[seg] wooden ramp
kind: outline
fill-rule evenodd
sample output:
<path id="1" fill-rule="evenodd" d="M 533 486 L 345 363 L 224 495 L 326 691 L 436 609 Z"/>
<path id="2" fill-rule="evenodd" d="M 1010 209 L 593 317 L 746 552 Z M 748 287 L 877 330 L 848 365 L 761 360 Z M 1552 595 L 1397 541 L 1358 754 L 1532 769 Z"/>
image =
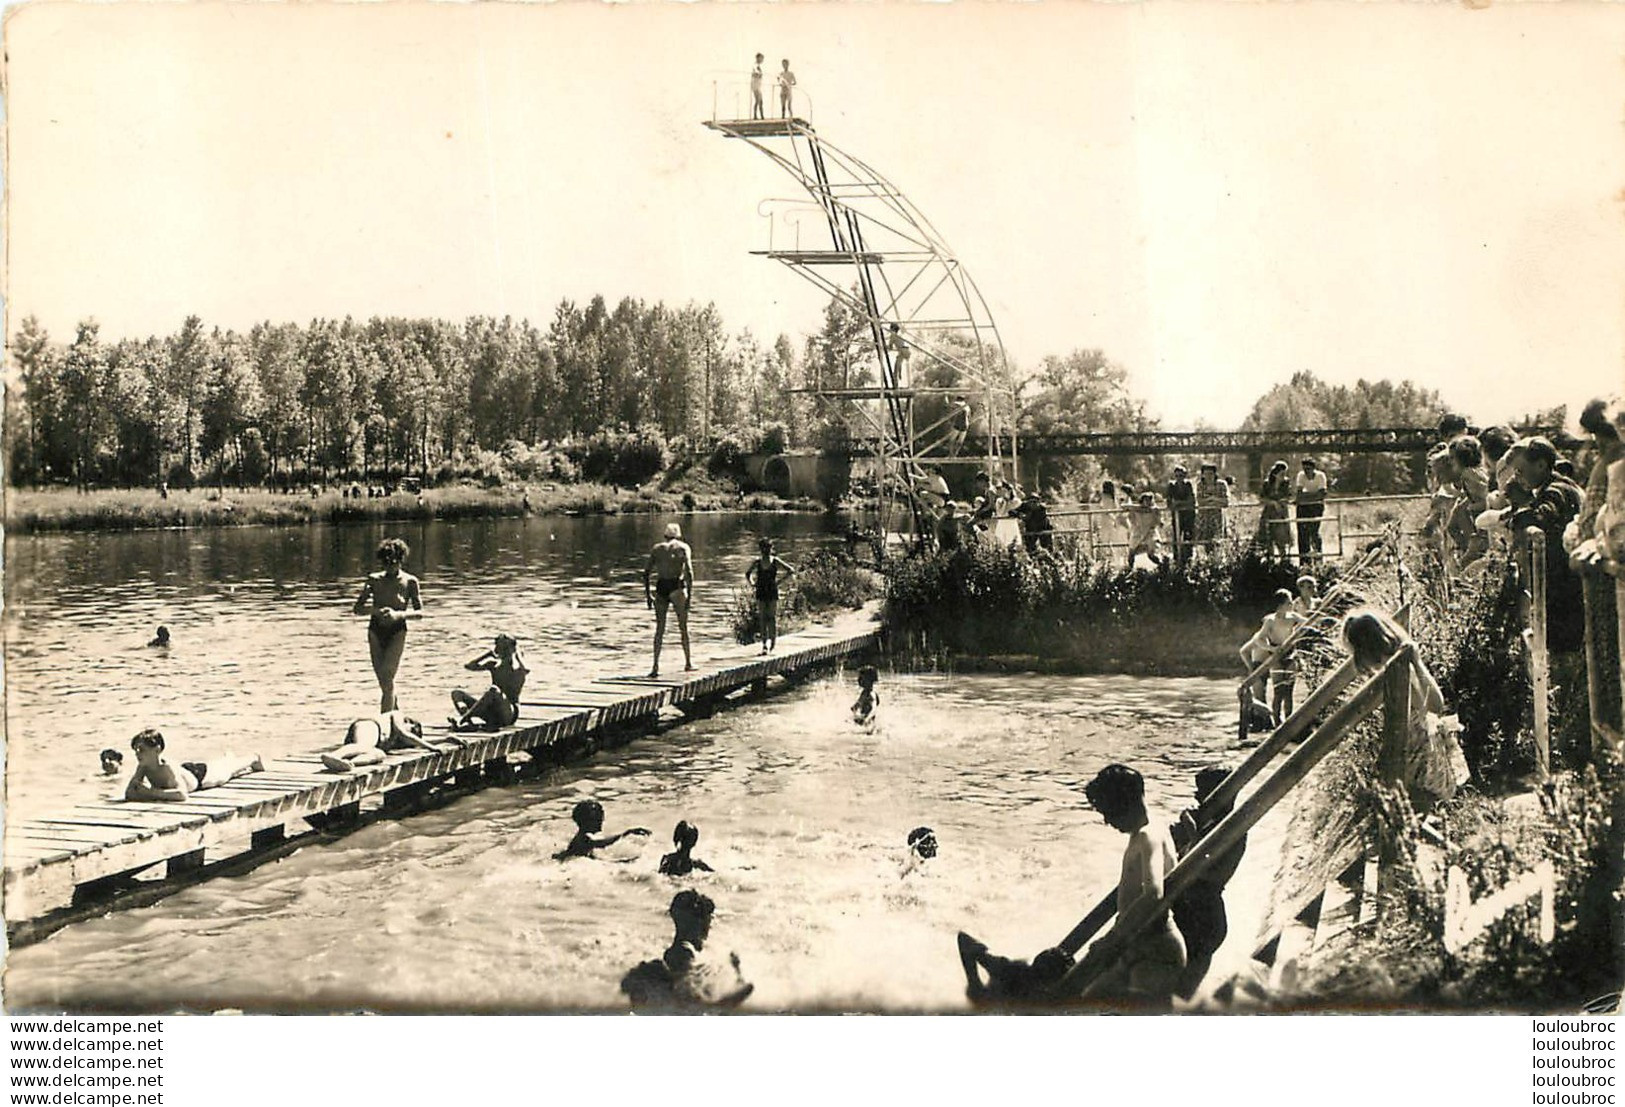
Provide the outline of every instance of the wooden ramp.
<path id="1" fill-rule="evenodd" d="M 317 752 L 266 760 L 264 770 L 197 793 L 180 803 L 106 801 L 78 804 L 45 817 L 7 823 L 4 845 L 4 913 L 9 929 L 114 891 L 139 872 L 164 863 L 166 877 L 179 878 L 225 859 L 273 847 L 309 824 L 341 824 L 359 813 L 361 801 L 380 796 L 385 804 L 406 800 L 441 782 L 466 783 L 506 764 L 508 754 L 531 750 L 558 761 L 593 751 L 606 730 L 655 718 L 663 708 L 703 715 L 731 692 L 766 688 L 769 677 L 784 677 L 873 648 L 880 634 L 874 604 L 828 624 L 781 638 L 775 653 L 763 655 L 757 646 L 733 647 L 696 660 L 696 670 L 653 678 L 615 675 L 554 688 L 528 688 L 517 725 L 499 732 L 465 732 L 454 742 L 447 725 L 426 726 L 424 734 L 437 750 L 392 753 L 384 764 L 338 775 L 324 770 Z M 681 648 L 668 642 L 665 658 L 681 663 Z"/>

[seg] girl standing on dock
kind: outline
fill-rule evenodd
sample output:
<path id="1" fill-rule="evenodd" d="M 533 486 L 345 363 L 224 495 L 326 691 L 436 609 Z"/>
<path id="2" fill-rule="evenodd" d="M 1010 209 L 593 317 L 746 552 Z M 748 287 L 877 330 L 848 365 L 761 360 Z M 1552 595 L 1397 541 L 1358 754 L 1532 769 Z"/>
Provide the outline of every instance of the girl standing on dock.
<path id="1" fill-rule="evenodd" d="M 776 647 L 777 633 L 777 609 L 780 595 L 779 584 L 780 572 L 790 576 L 796 572 L 795 568 L 775 555 L 771 539 L 763 537 L 759 542 L 760 556 L 748 566 L 745 575 L 747 583 L 753 586 L 757 602 L 761 628 L 762 654 Z"/>
<path id="2" fill-rule="evenodd" d="M 422 606 L 417 578 L 402 571 L 402 565 L 410 551 L 407 543 L 397 537 L 383 540 L 376 553 L 381 569 L 367 577 L 353 609 L 355 615 L 369 615 L 368 641 L 371 660 L 381 691 L 380 713 L 388 713 L 399 708 L 394 681 L 403 653 L 408 619 L 421 617 Z"/>

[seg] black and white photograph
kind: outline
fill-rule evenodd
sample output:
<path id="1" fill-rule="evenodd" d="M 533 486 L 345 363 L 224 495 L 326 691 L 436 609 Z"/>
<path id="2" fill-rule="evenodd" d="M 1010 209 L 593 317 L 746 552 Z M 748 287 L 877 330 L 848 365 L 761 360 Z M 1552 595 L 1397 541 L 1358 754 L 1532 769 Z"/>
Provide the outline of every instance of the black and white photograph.
<path id="1" fill-rule="evenodd" d="M 1625 6 L 1576 3 L 85 3 L 40 1 L 5 10 L 4 1008 L 8 1015 L 705 1015 L 718 1038 L 741 1016 L 824 1014 L 1241 1016 L 1341 1013 L 1611 1016 L 1625 976 Z"/>

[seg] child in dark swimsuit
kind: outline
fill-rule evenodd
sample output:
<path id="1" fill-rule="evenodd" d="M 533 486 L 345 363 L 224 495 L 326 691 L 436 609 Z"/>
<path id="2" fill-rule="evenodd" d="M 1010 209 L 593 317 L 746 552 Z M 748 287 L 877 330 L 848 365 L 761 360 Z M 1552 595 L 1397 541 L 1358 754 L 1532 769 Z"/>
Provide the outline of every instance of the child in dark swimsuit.
<path id="1" fill-rule="evenodd" d="M 878 679 L 878 670 L 873 666 L 864 666 L 859 670 L 858 679 L 860 695 L 853 705 L 851 711 L 854 722 L 860 725 L 867 726 L 873 723 L 880 699 L 876 690 Z"/>
<path id="2" fill-rule="evenodd" d="M 777 645 L 777 612 L 780 593 L 778 579 L 781 571 L 786 575 L 792 575 L 797 570 L 774 554 L 772 540 L 764 537 L 759 542 L 760 557 L 747 568 L 745 575 L 747 582 L 753 585 L 760 615 L 762 652 L 767 653 Z"/>
<path id="3" fill-rule="evenodd" d="M 737 953 L 721 959 L 706 952 L 715 906 L 709 897 L 690 889 L 676 894 L 669 908 L 675 931 L 673 942 L 660 959 L 644 962 L 627 973 L 620 986 L 635 1005 L 702 1007 L 735 1007 L 751 995 L 755 986 L 743 980 Z"/>
<path id="4" fill-rule="evenodd" d="M 507 635 L 497 635 L 493 647 L 465 665 L 469 671 L 489 671 L 492 685 L 478 698 L 459 688 L 450 695 L 459 714 L 448 719 L 453 729 L 464 729 L 477 724 L 490 731 L 513 725 L 517 719 L 521 693 L 529 673 L 515 639 Z"/>
<path id="5" fill-rule="evenodd" d="M 402 571 L 401 567 L 410 551 L 406 543 L 399 538 L 390 538 L 381 543 L 376 553 L 381 570 L 369 575 L 353 608 L 355 615 L 369 615 L 368 639 L 371 661 L 381 690 L 380 713 L 386 713 L 399 709 L 395 690 L 395 679 L 404 649 L 407 620 L 421 616 L 422 606 L 417 578 Z"/>
<path id="6" fill-rule="evenodd" d="M 1222 893 L 1238 867 L 1247 846 L 1244 838 L 1209 866 L 1172 907 L 1171 914 L 1186 943 L 1187 963 L 1176 991 L 1183 998 L 1190 998 L 1200 985 L 1228 932 L 1227 919 Z M 1222 805 L 1208 805 L 1206 801 L 1229 775 L 1229 770 L 1219 766 L 1210 766 L 1197 771 L 1195 792 L 1196 806 L 1186 809 L 1170 830 L 1177 851 L 1183 858 L 1214 827 L 1230 814 L 1234 806 L 1233 796 Z"/>
<path id="7" fill-rule="evenodd" d="M 699 838 L 698 828 L 685 821 L 680 821 L 674 830 L 673 841 L 677 848 L 674 852 L 663 856 L 659 864 L 659 874 L 671 876 L 684 876 L 695 870 L 710 872 L 715 871 L 708 864 L 690 855 Z"/>
<path id="8" fill-rule="evenodd" d="M 600 839 L 592 836 L 602 829 L 604 821 L 604 809 L 598 801 L 589 799 L 578 802 L 572 810 L 572 818 L 578 829 L 566 848 L 553 856 L 557 860 L 565 860 L 577 857 L 591 857 L 595 850 L 609 846 L 629 835 L 646 836 L 651 833 L 647 828 L 636 827 Z"/>

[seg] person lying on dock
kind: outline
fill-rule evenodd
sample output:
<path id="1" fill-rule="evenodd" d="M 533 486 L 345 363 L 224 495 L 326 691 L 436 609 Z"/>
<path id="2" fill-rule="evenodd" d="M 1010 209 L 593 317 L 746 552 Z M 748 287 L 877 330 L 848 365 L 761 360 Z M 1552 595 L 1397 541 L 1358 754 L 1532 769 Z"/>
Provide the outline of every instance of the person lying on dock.
<path id="1" fill-rule="evenodd" d="M 1109 764 L 1084 787 L 1088 803 L 1105 818 L 1107 825 L 1129 836 L 1123 858 L 1117 898 L 1118 919 L 1139 908 L 1143 900 L 1161 900 L 1167 876 L 1177 864 L 1178 856 L 1169 830 L 1151 822 L 1144 800 L 1144 779 L 1140 773 L 1124 764 Z M 1185 942 L 1167 913 L 1139 933 L 1119 958 L 1120 971 L 1125 974 L 1118 989 L 1109 992 L 1114 998 L 1148 1006 L 1167 1006 L 1184 972 L 1187 960 Z"/>
<path id="2" fill-rule="evenodd" d="M 191 792 L 218 786 L 238 777 L 264 770 L 263 760 L 256 754 L 243 759 L 227 754 L 207 761 L 182 762 L 177 768 L 164 760 L 165 738 L 156 729 L 146 728 L 133 737 L 131 743 L 138 764 L 125 789 L 126 801 L 183 802 Z"/>
<path id="3" fill-rule="evenodd" d="M 701 860 L 692 857 L 691 852 L 699 838 L 699 829 L 685 820 L 678 823 L 674 829 L 673 840 L 676 850 L 663 856 L 660 861 L 658 870 L 660 874 L 671 876 L 684 876 L 695 870 L 706 872 L 714 872 L 711 866 Z"/>
<path id="4" fill-rule="evenodd" d="M 112 776 L 120 774 L 123 769 L 123 754 L 118 750 L 111 748 L 105 748 L 100 753 L 100 769 L 103 776 Z"/>
<path id="5" fill-rule="evenodd" d="M 743 980 L 737 953 L 724 958 L 714 957 L 705 950 L 716 905 L 709 897 L 690 889 L 676 894 L 669 908 L 675 931 L 673 942 L 659 960 L 644 962 L 627 973 L 620 986 L 635 1005 L 702 1007 L 736 1007 L 753 993 L 754 985 Z"/>
<path id="6" fill-rule="evenodd" d="M 412 749 L 435 750 L 422 736 L 422 725 L 402 711 L 393 711 L 388 713 L 355 719 L 347 729 L 344 744 L 332 751 L 320 755 L 324 765 L 333 772 L 346 773 L 356 768 L 385 762 L 387 753 Z"/>
<path id="7" fill-rule="evenodd" d="M 1228 932 L 1227 918 L 1222 893 L 1238 867 L 1246 848 L 1244 835 L 1237 844 L 1210 865 L 1173 906 L 1171 914 L 1185 942 L 1188 961 L 1176 991 L 1181 998 L 1189 999 L 1195 994 Z M 1234 795 L 1222 805 L 1208 805 L 1207 800 L 1229 775 L 1230 770 L 1221 766 L 1209 766 L 1198 770 L 1195 780 L 1196 805 L 1183 811 L 1178 822 L 1170 828 L 1173 842 L 1182 858 L 1210 831 L 1233 811 Z"/>
<path id="8" fill-rule="evenodd" d="M 555 854 L 553 859 L 564 860 L 579 857 L 591 857 L 595 851 L 612 845 L 628 836 L 648 836 L 651 832 L 646 828 L 634 827 L 620 833 L 598 838 L 593 837 L 604 827 L 604 809 L 598 801 L 589 799 L 580 801 L 574 805 L 571 816 L 578 830 L 565 849 Z"/>
<path id="9" fill-rule="evenodd" d="M 1044 1002 L 1052 997 L 1052 990 L 1074 963 L 1064 950 L 1053 948 L 1042 951 L 1031 963 L 990 954 L 987 946 L 962 931 L 956 937 L 967 986 L 967 998 L 977 1006 Z"/>
<path id="10" fill-rule="evenodd" d="M 517 722 L 521 693 L 529 673 L 516 640 L 510 636 L 503 634 L 497 636 L 493 647 L 466 664 L 465 669 L 472 671 L 489 671 L 492 683 L 478 699 L 462 689 L 453 690 L 451 698 L 459 714 L 449 719 L 452 729 L 459 730 L 477 726 L 494 732 Z"/>
<path id="11" fill-rule="evenodd" d="M 872 725 L 880 700 L 876 687 L 878 680 L 878 670 L 874 665 L 860 667 L 858 675 L 859 696 L 851 708 L 854 723 L 864 726 Z"/>
<path id="12" fill-rule="evenodd" d="M 168 648 L 171 644 L 171 635 L 167 625 L 161 625 L 157 627 L 155 636 L 146 644 L 150 648 Z"/>

